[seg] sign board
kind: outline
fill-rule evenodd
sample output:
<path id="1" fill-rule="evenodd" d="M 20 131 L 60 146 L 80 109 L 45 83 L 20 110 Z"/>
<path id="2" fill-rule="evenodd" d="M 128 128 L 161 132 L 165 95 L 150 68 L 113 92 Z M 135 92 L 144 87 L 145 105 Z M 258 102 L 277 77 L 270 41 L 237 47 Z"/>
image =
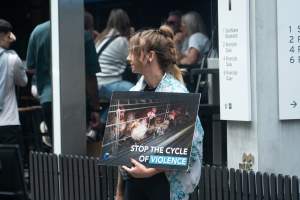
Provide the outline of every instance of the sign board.
<path id="1" fill-rule="evenodd" d="M 123 165 L 132 166 L 131 159 L 132 158 L 149 167 L 160 168 L 183 169 L 187 169 L 190 155 L 193 136 L 194 135 L 195 125 L 200 99 L 200 94 L 172 93 L 144 92 L 115 92 L 112 96 L 109 109 L 102 146 L 102 154 L 100 158 L 99 164 L 115 166 Z"/>
<path id="2" fill-rule="evenodd" d="M 250 60 L 249 15 L 249 0 L 218 0 L 219 44 L 219 55 L 220 71 L 219 75 L 220 79 L 220 111 L 222 120 L 251 121 L 251 98 L 250 75 Z"/>
<path id="3" fill-rule="evenodd" d="M 296 119 L 300 119 L 300 20 L 299 22 L 300 16 L 299 10 L 300 4 L 300 0 L 287 0 L 283 1 L 279 0 L 277 2 L 277 17 L 278 21 L 277 25 L 278 35 L 278 75 L 279 87 L 278 85 L 279 93 L 279 117 L 281 120 Z"/>

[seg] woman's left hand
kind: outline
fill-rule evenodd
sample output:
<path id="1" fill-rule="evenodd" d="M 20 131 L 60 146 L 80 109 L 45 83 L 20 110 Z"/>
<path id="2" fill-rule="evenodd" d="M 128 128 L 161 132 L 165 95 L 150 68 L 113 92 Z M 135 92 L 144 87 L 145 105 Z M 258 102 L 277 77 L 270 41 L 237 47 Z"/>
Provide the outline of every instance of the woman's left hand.
<path id="1" fill-rule="evenodd" d="M 149 168 L 146 167 L 142 164 L 134 159 L 131 159 L 131 164 L 132 162 L 133 166 L 129 168 L 128 167 L 123 165 L 122 168 L 135 178 L 145 178 L 150 177 L 156 174 L 164 171 L 163 169 Z"/>

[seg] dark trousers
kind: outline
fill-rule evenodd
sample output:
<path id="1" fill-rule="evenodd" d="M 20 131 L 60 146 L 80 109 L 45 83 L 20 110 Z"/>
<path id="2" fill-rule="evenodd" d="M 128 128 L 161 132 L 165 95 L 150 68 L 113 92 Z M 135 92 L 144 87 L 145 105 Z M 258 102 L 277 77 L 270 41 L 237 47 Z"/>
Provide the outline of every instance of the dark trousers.
<path id="1" fill-rule="evenodd" d="M 124 193 L 125 200 L 169 200 L 170 198 L 170 188 L 169 183 L 164 173 L 160 173 L 148 178 L 143 178 L 139 179 L 135 178 L 131 178 L 125 181 L 125 195 Z"/>
<path id="2" fill-rule="evenodd" d="M 47 126 L 48 130 L 48 134 L 50 137 L 52 142 L 53 140 L 53 118 L 52 113 L 53 115 L 52 108 L 52 102 L 47 102 L 42 104 L 42 108 L 45 122 Z M 91 108 L 90 110 L 88 105 L 87 107 L 85 108 L 87 109 L 86 111 L 87 117 L 86 115 L 87 124 L 88 124 L 90 120 Z M 86 104 L 87 106 L 88 104 L 88 103 Z"/>
<path id="3" fill-rule="evenodd" d="M 0 144 L 16 144 L 20 146 L 20 149 L 22 153 L 23 155 L 24 153 L 23 137 L 20 125 L 11 125 L 7 126 L 0 126 Z"/>
<path id="4" fill-rule="evenodd" d="M 42 108 L 44 116 L 44 119 L 48 129 L 48 133 L 51 139 L 52 142 L 53 134 L 53 130 L 52 126 L 53 128 L 52 117 L 52 102 L 47 102 L 42 104 Z"/>

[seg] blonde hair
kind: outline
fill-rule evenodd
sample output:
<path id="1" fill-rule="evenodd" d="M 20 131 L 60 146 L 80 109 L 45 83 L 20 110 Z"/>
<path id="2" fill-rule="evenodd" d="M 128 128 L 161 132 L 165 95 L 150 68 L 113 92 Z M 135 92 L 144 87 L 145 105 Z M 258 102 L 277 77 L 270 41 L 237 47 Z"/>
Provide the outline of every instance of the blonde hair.
<path id="1" fill-rule="evenodd" d="M 131 37 L 129 44 L 132 49 L 134 54 L 139 55 L 143 51 L 145 52 L 154 51 L 157 57 L 158 63 L 163 71 L 172 74 L 175 78 L 183 83 L 183 79 L 182 74 L 179 68 L 176 64 L 176 50 L 175 45 L 173 40 L 174 34 L 171 28 L 163 24 L 159 29 L 151 29 L 136 33 L 135 35 Z"/>

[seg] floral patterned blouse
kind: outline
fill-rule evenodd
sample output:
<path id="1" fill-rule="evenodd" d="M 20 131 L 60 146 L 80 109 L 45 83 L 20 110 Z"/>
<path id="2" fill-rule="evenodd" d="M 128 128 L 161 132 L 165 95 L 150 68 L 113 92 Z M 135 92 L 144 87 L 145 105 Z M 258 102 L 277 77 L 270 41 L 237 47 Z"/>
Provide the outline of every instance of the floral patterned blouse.
<path id="1" fill-rule="evenodd" d="M 191 155 L 188 170 L 184 171 L 180 170 L 175 170 L 166 172 L 166 175 L 170 184 L 170 200 L 188 200 L 190 192 L 192 193 L 199 182 L 201 173 L 202 155 L 202 144 L 204 133 L 199 119 L 197 116 L 196 122 L 196 126 L 192 143 Z M 188 91 L 184 85 L 170 74 L 166 73 L 157 87 L 155 92 L 169 92 L 184 93 L 188 93 Z M 142 91 L 146 86 L 143 75 L 135 86 L 130 91 Z"/>

